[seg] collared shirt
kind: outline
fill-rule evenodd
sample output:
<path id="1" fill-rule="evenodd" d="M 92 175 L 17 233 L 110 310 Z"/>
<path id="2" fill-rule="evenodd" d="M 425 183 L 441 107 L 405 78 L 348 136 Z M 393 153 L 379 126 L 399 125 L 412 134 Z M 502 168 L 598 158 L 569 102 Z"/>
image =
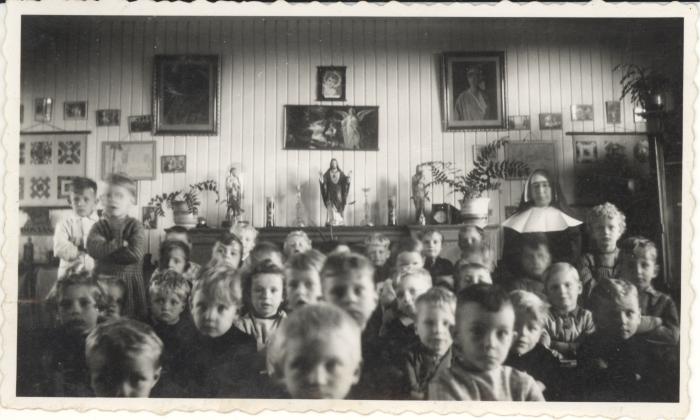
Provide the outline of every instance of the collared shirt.
<path id="1" fill-rule="evenodd" d="M 591 312 L 580 307 L 576 307 L 573 311 L 566 313 L 562 313 L 551 308 L 544 325 L 544 331 L 551 340 L 571 343 L 579 341 L 586 335 L 592 334 L 595 330 L 592 314 Z"/>
<path id="2" fill-rule="evenodd" d="M 661 319 L 662 325 L 649 332 L 649 337 L 656 340 L 672 344 L 678 343 L 680 334 L 679 329 L 680 323 L 678 310 L 672 298 L 664 293 L 657 291 L 651 286 L 646 289 L 638 292 L 643 325 L 646 317 L 657 317 Z M 640 329 L 644 328 L 640 324 Z"/>
<path id="3" fill-rule="evenodd" d="M 92 272 L 94 266 L 94 259 L 88 255 L 85 249 L 89 233 L 92 227 L 99 219 L 95 211 L 90 216 L 84 217 L 78 216 L 74 214 L 60 221 L 56 226 L 53 239 L 53 245 L 54 255 L 60 258 L 60 261 L 57 278 L 61 278 L 69 268 L 79 265 Z M 80 241 L 82 247 L 75 246 L 76 238 Z"/>

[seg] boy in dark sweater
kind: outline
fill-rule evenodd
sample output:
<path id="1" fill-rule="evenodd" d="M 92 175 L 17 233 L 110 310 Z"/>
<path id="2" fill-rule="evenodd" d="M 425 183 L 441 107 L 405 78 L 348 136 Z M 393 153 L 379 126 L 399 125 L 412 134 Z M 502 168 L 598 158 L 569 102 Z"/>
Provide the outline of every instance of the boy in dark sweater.
<path id="1" fill-rule="evenodd" d="M 454 267 L 452 263 L 448 260 L 439 256 L 442 250 L 443 240 L 443 236 L 438 230 L 429 229 L 423 234 L 421 238 L 423 246 L 423 254 L 425 258 L 424 268 L 428 270 L 433 280 L 433 283 L 437 285 L 440 283 L 442 277 L 450 277 L 453 275 Z"/>

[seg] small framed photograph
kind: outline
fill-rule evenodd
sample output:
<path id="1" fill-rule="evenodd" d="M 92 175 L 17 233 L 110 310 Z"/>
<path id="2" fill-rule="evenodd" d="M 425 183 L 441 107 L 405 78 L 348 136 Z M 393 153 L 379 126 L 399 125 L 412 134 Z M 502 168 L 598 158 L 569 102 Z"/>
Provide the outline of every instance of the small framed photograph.
<path id="1" fill-rule="evenodd" d="M 49 97 L 45 97 L 41 98 L 35 98 L 35 113 L 34 117 L 35 121 L 40 122 L 50 122 L 52 118 L 53 103 L 53 99 Z"/>
<path id="2" fill-rule="evenodd" d="M 156 150 L 155 141 L 136 141 L 132 142 L 102 142 L 102 180 L 106 179 L 109 174 L 118 173 L 128 174 L 133 180 L 152 180 L 156 178 Z"/>
<path id="3" fill-rule="evenodd" d="M 156 211 L 156 206 L 143 206 L 142 209 L 142 221 L 144 228 L 148 230 L 157 229 L 157 225 L 158 217 Z"/>
<path id="4" fill-rule="evenodd" d="M 540 113 L 539 116 L 539 123 L 540 129 L 562 129 L 562 113 Z"/>
<path id="5" fill-rule="evenodd" d="M 128 125 L 130 133 L 147 132 L 152 132 L 152 115 L 142 115 L 140 116 L 132 116 L 128 117 Z"/>
<path id="6" fill-rule="evenodd" d="M 620 101 L 605 101 L 606 113 L 606 124 L 621 124 L 621 105 Z"/>
<path id="7" fill-rule="evenodd" d="M 103 110 L 97 110 L 96 112 L 97 126 L 116 126 L 120 125 L 120 110 L 116 109 L 107 109 Z"/>
<path id="8" fill-rule="evenodd" d="M 345 101 L 346 97 L 346 66 L 317 66 L 317 101 Z"/>
<path id="9" fill-rule="evenodd" d="M 87 101 L 64 101 L 64 120 L 83 120 L 87 119 Z"/>
<path id="10" fill-rule="evenodd" d="M 530 115 L 518 115 L 514 116 L 508 116 L 508 130 L 530 130 L 531 125 L 530 124 Z"/>
<path id="11" fill-rule="evenodd" d="M 579 104 L 580 105 L 571 105 L 571 113 L 572 121 L 593 121 L 593 106 L 588 104 L 583 105 Z"/>
<path id="12" fill-rule="evenodd" d="M 645 119 L 644 113 L 646 112 L 644 108 L 640 106 L 635 106 L 633 112 L 633 117 L 634 117 L 633 121 L 636 123 L 642 123 L 646 122 L 646 117 Z"/>
<path id="13" fill-rule="evenodd" d="M 72 185 L 73 177 L 69 176 L 57 176 L 57 199 L 68 199 L 70 195 Z"/>
<path id="14" fill-rule="evenodd" d="M 575 161 L 577 164 L 594 163 L 598 162 L 598 158 L 597 141 L 576 140 L 575 143 Z"/>
<path id="15" fill-rule="evenodd" d="M 186 172 L 186 155 L 166 155 L 161 157 L 161 173 L 182 173 Z"/>

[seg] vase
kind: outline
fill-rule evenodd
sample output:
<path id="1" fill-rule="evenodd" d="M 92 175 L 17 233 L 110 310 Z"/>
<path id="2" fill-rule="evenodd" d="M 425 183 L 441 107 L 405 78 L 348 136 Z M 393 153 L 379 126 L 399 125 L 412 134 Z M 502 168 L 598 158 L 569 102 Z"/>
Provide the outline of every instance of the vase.
<path id="1" fill-rule="evenodd" d="M 182 201 L 172 201 L 173 217 L 173 221 L 175 225 L 191 228 L 197 226 L 197 219 L 195 215 L 189 210 L 186 202 Z"/>
<path id="2" fill-rule="evenodd" d="M 461 206 L 460 213 L 462 223 L 476 225 L 484 228 L 488 222 L 490 197 L 478 197 L 476 198 L 465 198 L 460 202 Z"/>

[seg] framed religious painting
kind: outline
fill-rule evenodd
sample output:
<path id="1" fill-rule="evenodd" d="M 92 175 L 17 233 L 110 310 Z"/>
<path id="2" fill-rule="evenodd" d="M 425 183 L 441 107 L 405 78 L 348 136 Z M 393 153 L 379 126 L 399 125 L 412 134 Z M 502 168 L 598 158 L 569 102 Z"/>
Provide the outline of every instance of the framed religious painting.
<path id="1" fill-rule="evenodd" d="M 153 99 L 153 112 L 154 134 L 159 135 L 188 134 L 213 135 L 218 133 L 220 56 L 216 55 L 156 55 L 154 62 Z"/>
<path id="2" fill-rule="evenodd" d="M 342 66 L 317 66 L 317 101 L 345 101 L 346 97 L 346 67 Z"/>
<path id="3" fill-rule="evenodd" d="M 379 108 L 375 106 L 330 106 L 286 105 L 284 109 L 285 123 L 285 149 L 308 150 L 355 150 L 378 151 L 378 128 Z"/>
<path id="4" fill-rule="evenodd" d="M 445 129 L 453 130 L 502 129 L 507 127 L 507 120 L 505 102 L 505 57 L 503 51 L 491 51 L 487 52 L 444 52 L 442 57 L 443 75 L 442 79 L 443 103 L 443 116 Z"/>

